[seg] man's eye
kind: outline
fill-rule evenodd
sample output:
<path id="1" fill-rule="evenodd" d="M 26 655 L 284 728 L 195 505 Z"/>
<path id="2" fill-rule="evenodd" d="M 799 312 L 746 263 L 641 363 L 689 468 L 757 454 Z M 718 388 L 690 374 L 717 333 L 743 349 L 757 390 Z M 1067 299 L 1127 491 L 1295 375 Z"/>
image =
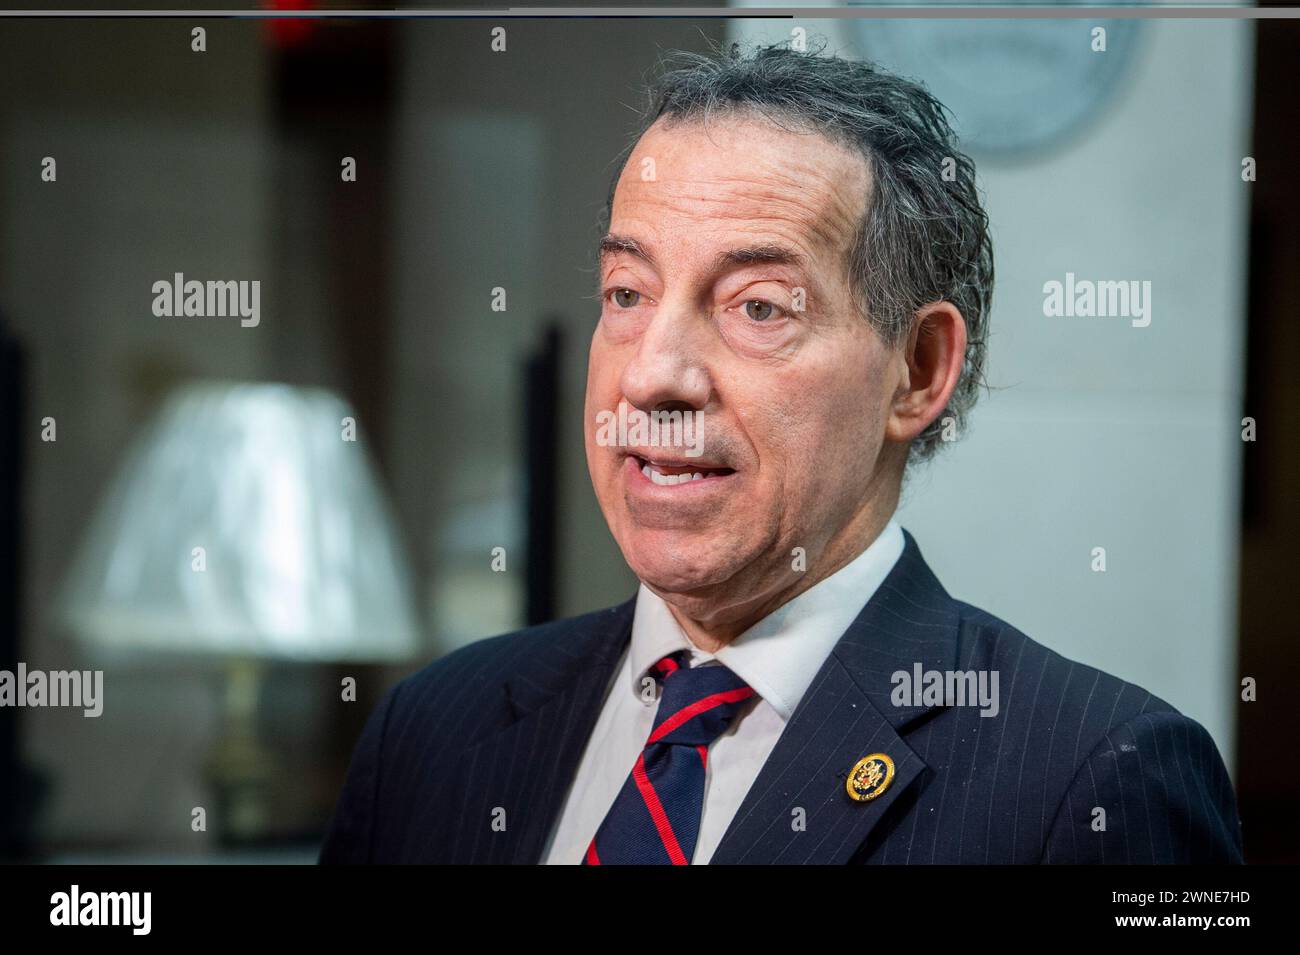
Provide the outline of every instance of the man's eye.
<path id="1" fill-rule="evenodd" d="M 641 293 L 625 288 L 613 290 L 612 297 L 615 303 L 623 308 L 630 308 L 635 306 L 639 301 Z"/>
<path id="2" fill-rule="evenodd" d="M 760 300 L 749 300 L 744 306 L 746 314 L 751 320 L 758 322 L 765 322 L 772 318 L 777 314 L 777 310 L 775 306 L 768 302 Z"/>

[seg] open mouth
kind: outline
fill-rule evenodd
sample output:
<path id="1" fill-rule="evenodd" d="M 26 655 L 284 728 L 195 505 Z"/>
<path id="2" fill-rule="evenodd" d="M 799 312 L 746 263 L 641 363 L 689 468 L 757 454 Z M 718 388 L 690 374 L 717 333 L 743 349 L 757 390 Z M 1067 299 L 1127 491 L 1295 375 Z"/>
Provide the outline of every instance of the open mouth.
<path id="1" fill-rule="evenodd" d="M 671 486 L 714 479 L 727 476 L 735 473 L 734 469 L 723 467 L 705 467 L 692 462 L 658 461 L 631 454 L 632 459 L 646 479 L 659 486 Z"/>

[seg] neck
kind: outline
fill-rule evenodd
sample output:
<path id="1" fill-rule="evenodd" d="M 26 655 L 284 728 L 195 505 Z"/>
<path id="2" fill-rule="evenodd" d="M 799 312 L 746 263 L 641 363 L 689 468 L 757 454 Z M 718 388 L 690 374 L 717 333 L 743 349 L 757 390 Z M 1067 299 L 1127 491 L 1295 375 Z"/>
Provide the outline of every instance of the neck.
<path id="1" fill-rule="evenodd" d="M 791 583 L 715 615 L 693 616 L 678 607 L 670 600 L 666 600 L 671 613 L 692 644 L 704 652 L 715 653 L 777 609 L 830 576 L 861 555 L 880 536 L 894 511 L 893 506 L 866 511 L 831 539 L 817 564 L 798 574 Z M 779 572 L 784 578 L 790 575 L 784 567 Z"/>

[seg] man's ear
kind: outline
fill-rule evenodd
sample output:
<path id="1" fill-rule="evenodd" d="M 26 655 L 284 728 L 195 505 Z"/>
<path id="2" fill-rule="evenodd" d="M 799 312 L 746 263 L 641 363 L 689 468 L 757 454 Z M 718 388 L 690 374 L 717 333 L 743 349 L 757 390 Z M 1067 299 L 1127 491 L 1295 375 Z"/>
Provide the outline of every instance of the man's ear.
<path id="1" fill-rule="evenodd" d="M 941 301 L 926 306 L 916 312 L 908 338 L 901 346 L 900 360 L 906 364 L 906 373 L 902 375 L 891 406 L 885 434 L 888 441 L 910 444 L 945 408 L 959 380 L 964 362 L 967 340 L 966 325 L 960 312 L 951 302 Z"/>

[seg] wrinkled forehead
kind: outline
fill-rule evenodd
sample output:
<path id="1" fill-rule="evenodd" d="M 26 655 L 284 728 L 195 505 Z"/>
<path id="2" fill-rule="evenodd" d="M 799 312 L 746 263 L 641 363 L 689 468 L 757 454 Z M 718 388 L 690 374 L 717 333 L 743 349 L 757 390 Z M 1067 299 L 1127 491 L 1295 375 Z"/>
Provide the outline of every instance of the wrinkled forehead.
<path id="1" fill-rule="evenodd" d="M 613 199 L 610 230 L 621 233 L 634 224 L 655 231 L 664 239 L 682 235 L 680 230 L 763 231 L 800 246 L 807 254 L 842 254 L 848 250 L 865 213 L 872 181 L 864 155 L 808 126 L 775 121 L 746 109 L 704 119 L 661 118 L 640 137 L 622 170 Z"/>

